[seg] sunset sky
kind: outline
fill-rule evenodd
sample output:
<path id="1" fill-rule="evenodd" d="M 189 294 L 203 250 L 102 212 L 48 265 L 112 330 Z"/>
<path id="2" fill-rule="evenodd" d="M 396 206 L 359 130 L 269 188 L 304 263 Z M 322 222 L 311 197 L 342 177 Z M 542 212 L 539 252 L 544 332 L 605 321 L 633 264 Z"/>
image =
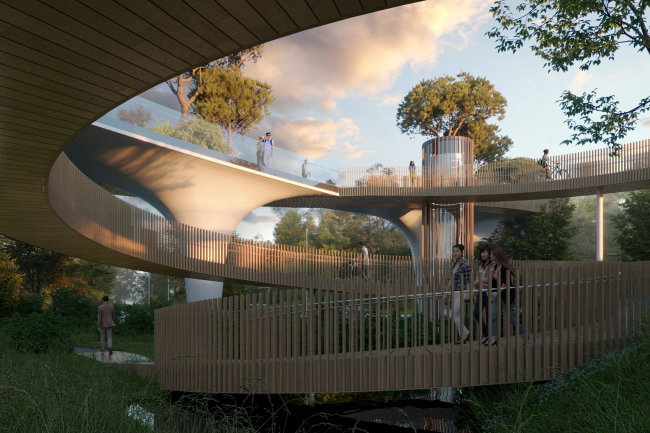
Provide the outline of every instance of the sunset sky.
<path id="1" fill-rule="evenodd" d="M 252 136 L 271 130 L 277 146 L 337 166 L 368 166 L 378 162 L 394 166 L 406 166 L 411 159 L 420 164 L 422 136 L 411 137 L 401 134 L 396 125 L 397 106 L 412 87 L 422 80 L 466 72 L 488 78 L 508 100 L 506 118 L 498 125 L 515 143 L 508 156 L 541 156 L 542 149 L 549 148 L 554 155 L 603 147 L 599 144 L 589 148 L 569 148 L 558 144 L 570 135 L 557 102 L 563 90 L 582 92 L 597 88 L 601 95 L 616 94 L 623 108 L 628 108 L 650 93 L 650 56 L 624 48 L 615 59 L 587 72 L 574 68 L 566 73 L 547 73 L 541 60 L 526 49 L 516 53 L 497 53 L 494 42 L 484 34 L 496 24 L 488 11 L 493 1 L 477 0 L 430 0 L 419 4 L 404 6 L 327 25 L 265 44 L 264 56 L 255 64 L 246 64 L 243 73 L 273 85 L 275 101 L 270 107 L 271 115 L 266 117 Z M 248 216 L 237 229 L 247 238 L 259 234 L 272 241 L 272 229 L 277 219 L 268 209 L 260 208 Z M 165 83 L 147 92 L 142 96 L 171 107 L 179 106 Z M 645 116 L 627 142 L 650 138 L 650 117 Z"/>

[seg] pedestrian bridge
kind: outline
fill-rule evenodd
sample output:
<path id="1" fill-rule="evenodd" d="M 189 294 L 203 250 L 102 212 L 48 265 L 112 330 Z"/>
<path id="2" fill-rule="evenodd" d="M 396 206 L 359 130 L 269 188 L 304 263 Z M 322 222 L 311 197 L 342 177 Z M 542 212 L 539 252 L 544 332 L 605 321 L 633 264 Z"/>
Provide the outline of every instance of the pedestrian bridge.
<path id="1" fill-rule="evenodd" d="M 443 291 L 449 265 L 404 257 L 372 257 L 370 280 L 334 278 L 350 255 L 253 242 L 154 216 L 124 203 L 79 171 L 62 152 L 69 142 L 106 113 L 138 94 L 187 70 L 248 47 L 339 20 L 413 2 L 408 0 L 346 2 L 290 0 L 192 2 L 173 0 L 165 2 L 15 2 L 0 4 L 3 27 L 0 84 L 3 98 L 0 104 L 0 233 L 60 253 L 107 264 L 193 278 L 248 282 L 287 290 L 179 305 L 156 311 L 155 361 L 161 385 L 170 389 L 219 392 L 243 392 L 247 389 L 280 392 L 362 391 L 503 383 L 547 378 L 630 342 L 648 307 L 647 263 L 519 263 L 517 289 L 505 294 L 514 298 L 517 315 L 529 336 L 522 346 L 497 319 L 498 345 L 483 348 L 476 340 L 455 347 L 454 325 L 450 320 L 454 299 Z M 272 199 L 279 203 L 326 207 L 412 207 L 427 200 L 437 202 L 517 200 L 647 188 L 650 175 L 645 142 L 622 158 L 630 163 L 592 172 L 600 157 L 589 160 L 591 165 L 568 167 L 570 177 L 545 181 L 520 169 L 515 178 L 483 167 L 455 179 L 447 173 L 419 172 L 413 185 L 404 181 L 405 170 L 394 172 L 342 171 L 339 192 L 293 184 L 297 191 L 311 191 Z M 248 167 L 237 167 L 237 176 L 251 175 L 258 181 L 265 177 Z M 255 379 L 261 380 L 262 388 L 255 388 Z"/>

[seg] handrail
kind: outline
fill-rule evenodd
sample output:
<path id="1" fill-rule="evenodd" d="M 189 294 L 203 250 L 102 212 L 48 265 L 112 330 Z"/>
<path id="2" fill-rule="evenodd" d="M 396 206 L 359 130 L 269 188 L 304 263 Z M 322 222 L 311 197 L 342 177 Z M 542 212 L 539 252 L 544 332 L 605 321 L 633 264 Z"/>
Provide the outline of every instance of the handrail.
<path id="1" fill-rule="evenodd" d="M 540 158 L 518 158 L 502 161 L 475 165 L 469 169 L 461 164 L 453 165 L 402 167 L 386 167 L 382 166 L 362 167 L 339 167 L 339 187 L 341 196 L 366 195 L 388 195 L 427 189 L 501 186 L 502 187 L 527 184 L 541 184 L 544 188 L 548 182 L 565 181 L 564 188 L 571 188 L 573 184 L 580 185 L 580 179 L 608 175 L 614 175 L 608 182 L 613 183 L 623 180 L 626 174 L 636 170 L 650 168 L 650 140 L 644 140 L 622 146 L 617 155 L 613 157 L 609 148 L 563 155 L 551 156 L 552 163 L 546 168 L 542 167 Z"/>

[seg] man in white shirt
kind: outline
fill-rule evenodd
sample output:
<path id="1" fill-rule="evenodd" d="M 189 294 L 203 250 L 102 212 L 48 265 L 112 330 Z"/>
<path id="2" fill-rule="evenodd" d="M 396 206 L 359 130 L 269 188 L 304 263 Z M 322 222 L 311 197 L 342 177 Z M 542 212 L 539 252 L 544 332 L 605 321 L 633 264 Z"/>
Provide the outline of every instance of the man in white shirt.
<path id="1" fill-rule="evenodd" d="M 357 256 L 357 260 L 361 260 L 361 274 L 366 281 L 368 281 L 369 256 L 367 248 L 364 245 L 363 241 L 358 241 L 359 252 Z"/>
<path id="2" fill-rule="evenodd" d="M 264 165 L 267 167 L 271 167 L 271 159 L 273 155 L 274 142 L 271 138 L 271 133 L 267 131 L 266 135 L 266 139 L 264 141 Z"/>

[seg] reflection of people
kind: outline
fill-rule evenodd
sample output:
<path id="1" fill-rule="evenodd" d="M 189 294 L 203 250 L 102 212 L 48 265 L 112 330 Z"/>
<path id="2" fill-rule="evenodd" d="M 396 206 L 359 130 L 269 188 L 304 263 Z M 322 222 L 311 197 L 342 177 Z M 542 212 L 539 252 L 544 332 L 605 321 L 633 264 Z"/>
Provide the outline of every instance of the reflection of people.
<path id="1" fill-rule="evenodd" d="M 101 352 L 105 351 L 104 341 L 106 336 L 109 354 L 112 355 L 112 329 L 115 325 L 115 311 L 113 306 L 109 304 L 109 297 L 105 294 L 103 297 L 103 304 L 98 307 L 98 321 L 97 323 L 100 334 L 100 338 Z"/>
<path id="2" fill-rule="evenodd" d="M 263 162 L 264 156 L 264 137 L 260 135 L 258 138 L 258 142 L 256 146 L 257 165 L 261 165 L 260 166 L 264 165 L 264 160 Z"/>
<path id="3" fill-rule="evenodd" d="M 271 138 L 271 133 L 267 131 L 266 135 L 266 139 L 264 141 L 264 165 L 268 167 L 271 167 L 271 159 L 273 156 L 274 141 Z"/>
<path id="4" fill-rule="evenodd" d="M 361 259 L 361 274 L 367 282 L 368 281 L 369 259 L 368 250 L 364 245 L 364 241 L 359 241 L 358 244 L 359 251 L 356 259 L 358 260 Z"/>
<path id="5" fill-rule="evenodd" d="M 461 290 L 466 290 L 464 297 L 468 297 L 470 288 L 471 270 L 469 265 L 463 258 L 463 252 L 465 248 L 463 244 L 456 244 L 452 250 L 453 265 L 452 272 L 452 277 L 449 281 L 447 291 L 451 291 L 453 284 L 454 302 L 454 311 L 453 315 L 455 323 L 460 333 L 462 329 L 461 339 L 463 344 L 467 342 L 470 336 L 469 332 L 465 326 L 461 316 L 464 305 L 461 301 Z M 453 344 L 459 344 L 462 342 L 458 341 Z"/>
<path id="6" fill-rule="evenodd" d="M 417 174 L 416 173 L 416 168 L 414 162 L 415 161 L 410 161 L 409 168 L 409 174 L 411 186 L 413 186 L 415 182 Z"/>
<path id="7" fill-rule="evenodd" d="M 308 167 L 308 161 L 306 158 L 302 166 L 302 177 L 305 178 L 310 177 L 311 174 L 310 173 L 308 170 L 307 165 Z"/>
<path id="8" fill-rule="evenodd" d="M 496 292 L 492 292 L 492 345 L 495 345 L 497 341 L 497 307 L 500 300 L 504 313 L 509 315 L 510 323 L 515 327 L 519 326 L 519 333 L 523 341 L 525 341 L 525 331 L 522 325 L 516 319 L 514 314 L 515 302 L 515 296 L 511 295 L 510 306 L 506 305 L 506 296 L 507 290 L 502 290 L 508 288 L 515 289 L 511 281 L 507 282 L 507 271 L 510 271 L 511 279 L 516 280 L 516 271 L 513 265 L 511 264 L 502 248 L 494 248 L 491 253 L 491 258 L 495 265 L 492 281 L 492 289 L 501 289 L 501 296 Z M 504 331 L 504 335 L 509 335 L 509 332 Z M 497 287 L 500 279 L 501 287 Z M 508 312 L 505 310 L 511 310 Z"/>
<path id="9" fill-rule="evenodd" d="M 474 289 L 480 289 L 479 292 L 482 302 L 479 302 L 479 298 L 477 297 L 474 307 L 474 311 L 473 313 L 475 320 L 481 324 L 482 334 L 482 343 L 485 344 L 488 340 L 488 330 L 483 316 L 483 320 L 479 320 L 479 316 L 481 304 L 483 309 L 487 311 L 488 307 L 488 297 L 487 292 L 489 289 L 494 266 L 490 258 L 492 247 L 490 246 L 483 246 L 480 250 L 480 259 L 478 270 L 474 284 Z"/>

